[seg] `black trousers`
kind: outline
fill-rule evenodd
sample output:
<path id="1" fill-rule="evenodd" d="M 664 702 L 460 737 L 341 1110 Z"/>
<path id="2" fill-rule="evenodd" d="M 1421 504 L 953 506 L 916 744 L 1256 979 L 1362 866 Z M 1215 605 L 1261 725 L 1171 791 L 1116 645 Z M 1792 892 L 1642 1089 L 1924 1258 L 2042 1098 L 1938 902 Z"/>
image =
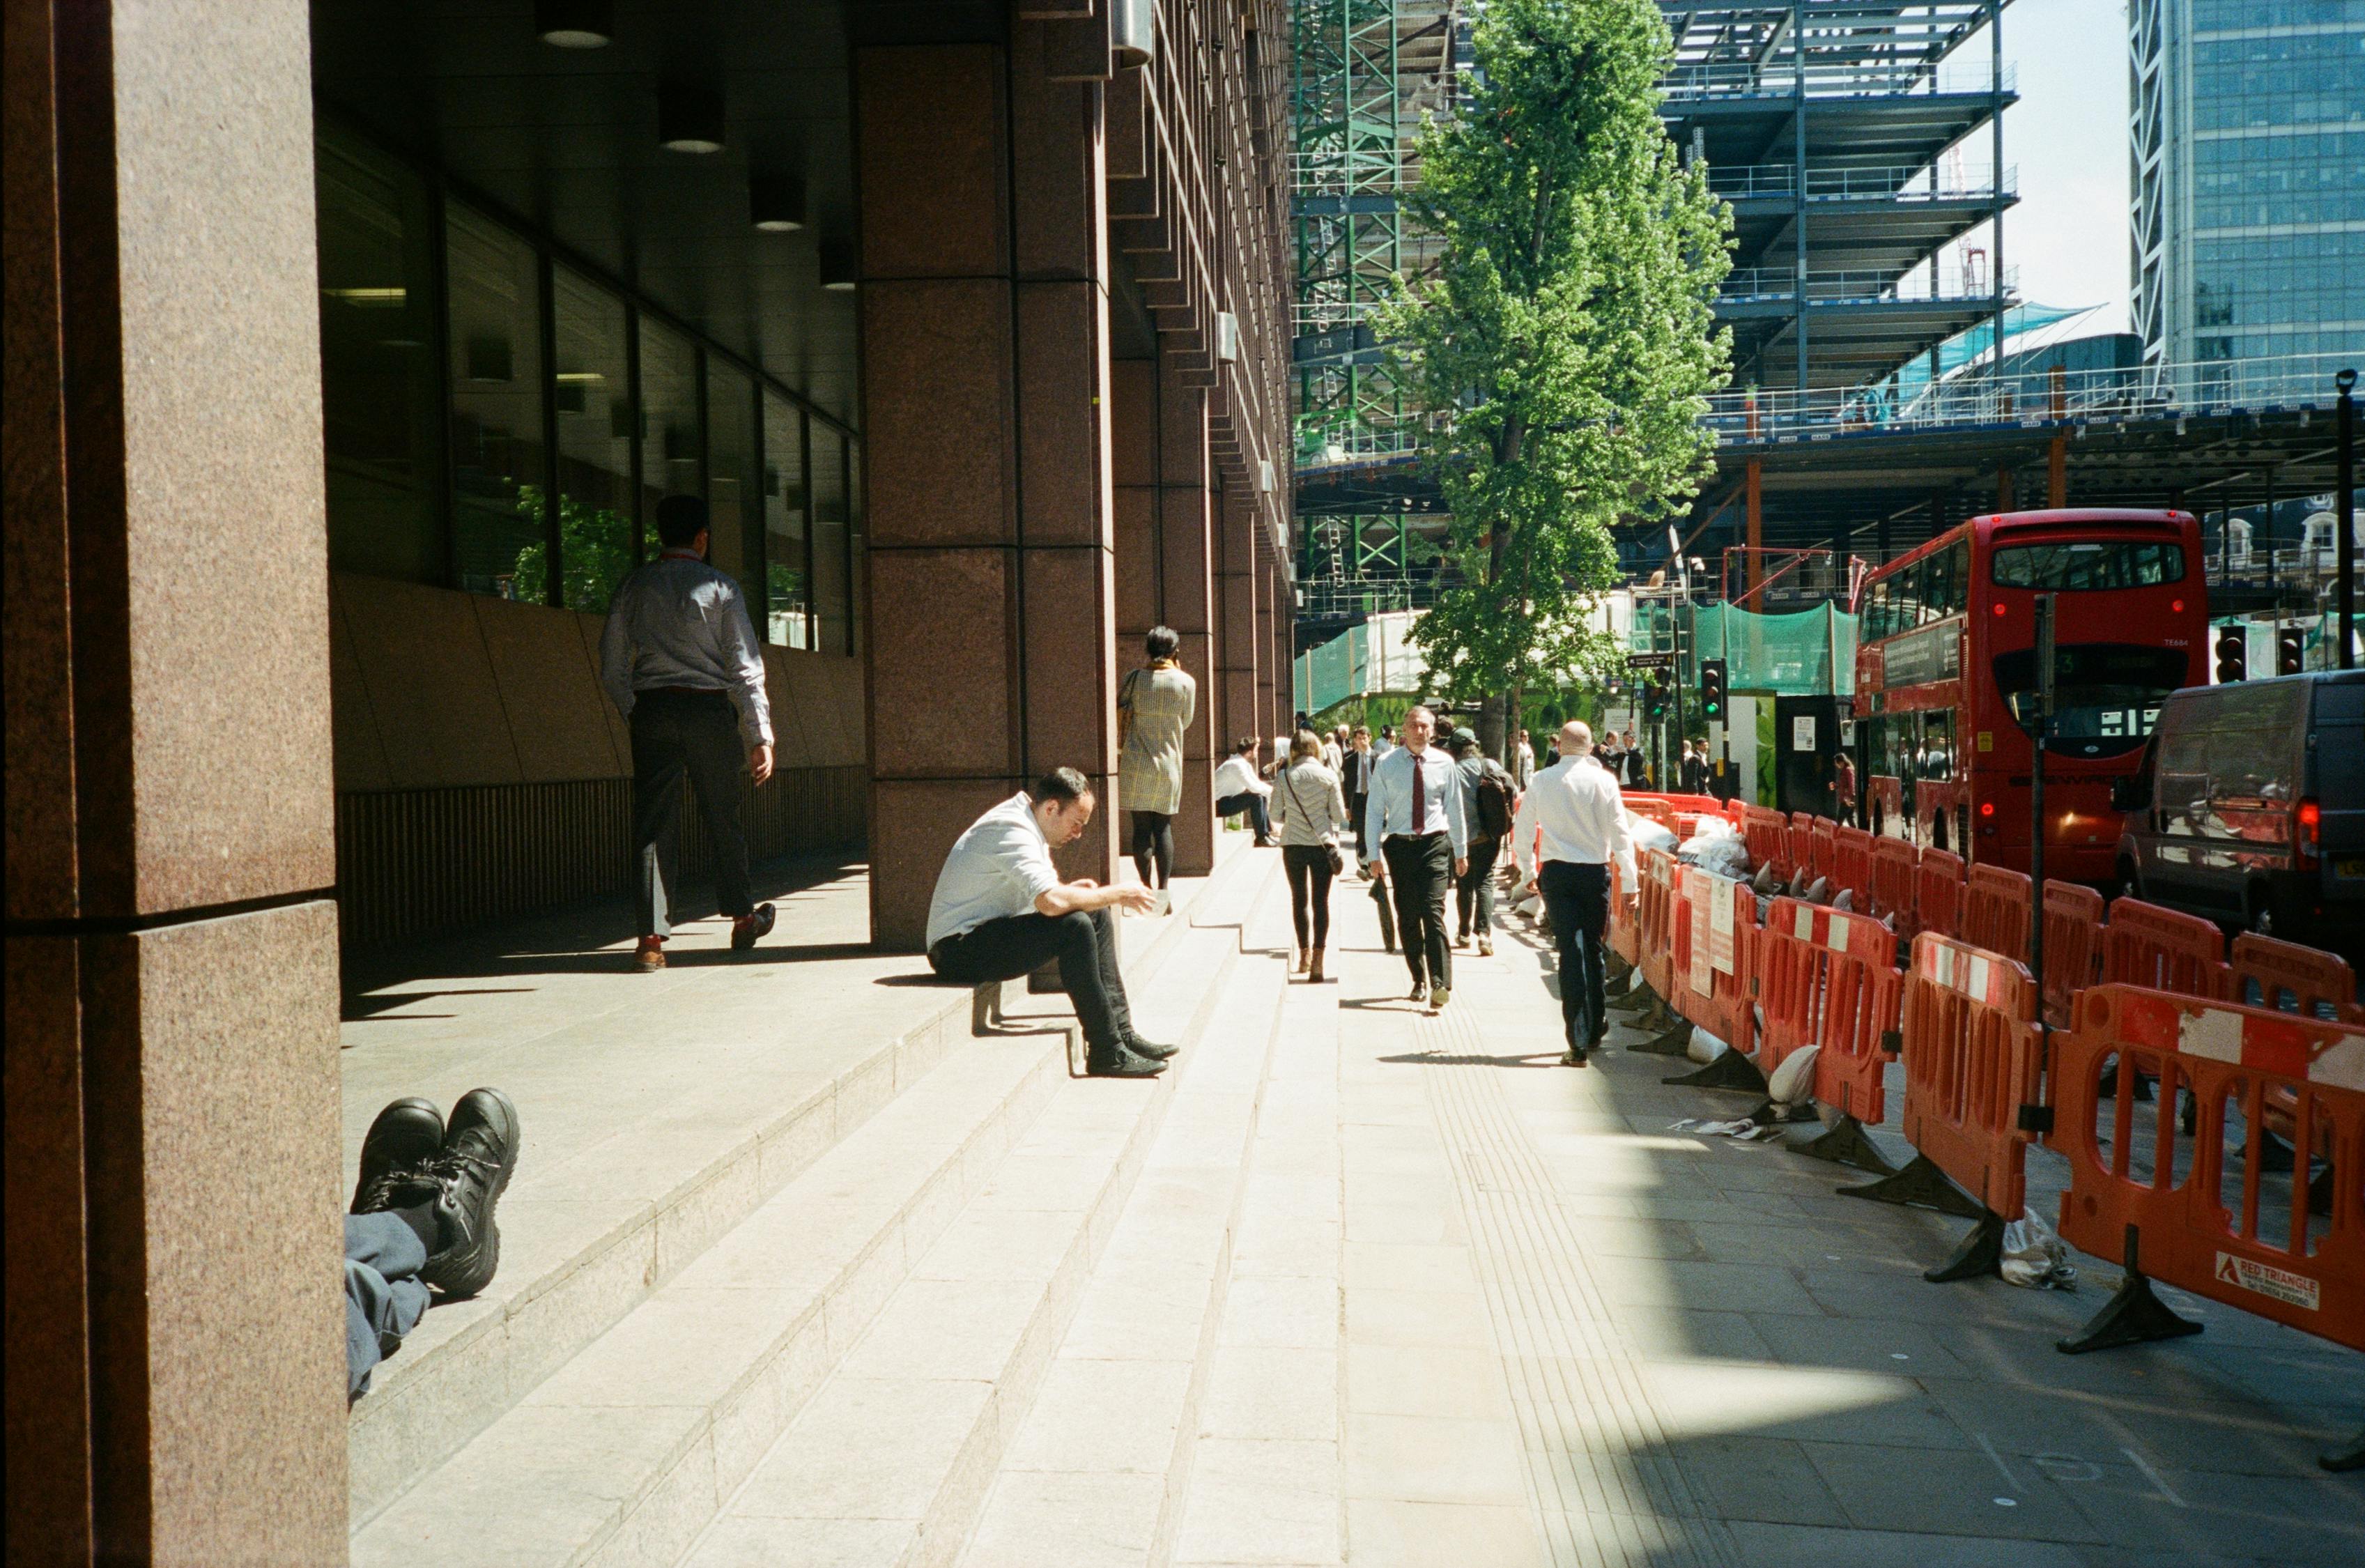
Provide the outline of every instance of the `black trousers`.
<path id="1" fill-rule="evenodd" d="M 1349 798 L 1349 804 L 1355 834 L 1356 853 L 1355 863 L 1359 866 L 1366 866 L 1371 857 L 1366 841 L 1366 812 L 1369 793 L 1357 793 Z"/>
<path id="2" fill-rule="evenodd" d="M 1501 839 L 1473 837 L 1468 841 L 1467 872 L 1455 879 L 1457 928 L 1460 935 L 1468 937 L 1474 930 L 1491 938 L 1495 901 L 1493 872 L 1501 846 Z"/>
<path id="3" fill-rule="evenodd" d="M 1440 833 L 1419 835 L 1390 835 L 1382 846 L 1391 884 L 1403 954 L 1415 984 L 1452 987 L 1451 942 L 1446 929 L 1445 902 L 1447 888 L 1452 880 L 1452 851 L 1449 834 Z"/>
<path id="4" fill-rule="evenodd" d="M 1053 917 L 1033 913 L 993 920 L 936 945 L 927 954 L 933 969 L 946 979 L 971 984 L 1019 979 L 1055 958 L 1089 1045 L 1096 1051 L 1110 1049 L 1132 1031 L 1129 1008 L 1118 964 L 1112 912 L 1105 908 Z"/>
<path id="5" fill-rule="evenodd" d="M 1222 798 L 1216 801 L 1215 810 L 1218 818 L 1245 813 L 1249 818 L 1257 838 L 1262 840 L 1270 838 L 1271 831 L 1268 798 L 1264 795 L 1250 791 Z"/>
<path id="6" fill-rule="evenodd" d="M 1327 947 L 1329 924 L 1329 898 L 1333 875 L 1328 846 L 1287 845 L 1283 847 L 1283 865 L 1291 892 L 1293 918 L 1297 944 L 1301 949 Z"/>
<path id="7" fill-rule="evenodd" d="M 1131 814 L 1131 853 L 1143 885 L 1156 890 L 1170 886 L 1173 856 L 1172 814 L 1136 810 Z"/>
<path id="8" fill-rule="evenodd" d="M 634 773 L 635 910 L 640 935 L 667 936 L 679 890 L 679 845 L 684 784 L 694 791 L 712 848 L 718 908 L 727 917 L 753 913 L 746 841 L 741 817 L 741 781 L 746 775 L 747 756 L 734 701 L 723 693 L 654 690 L 638 693 L 630 719 Z"/>
<path id="9" fill-rule="evenodd" d="M 1558 980 L 1567 1041 L 1572 1048 L 1593 1047 L 1607 1034 L 1604 941 L 1608 913 L 1609 880 L 1608 866 L 1548 860 L 1541 864 L 1538 880 L 1556 943 Z"/>

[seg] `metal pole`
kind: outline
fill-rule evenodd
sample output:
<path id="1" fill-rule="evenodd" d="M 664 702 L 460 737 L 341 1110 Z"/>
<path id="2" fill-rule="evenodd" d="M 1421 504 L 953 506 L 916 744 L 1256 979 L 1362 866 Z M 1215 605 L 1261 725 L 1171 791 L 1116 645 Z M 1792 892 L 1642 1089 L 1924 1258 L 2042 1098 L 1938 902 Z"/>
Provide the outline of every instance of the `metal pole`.
<path id="1" fill-rule="evenodd" d="M 2337 586 L 2339 639 L 2337 669 L 2354 668 L 2355 532 L 2352 520 L 2355 504 L 2354 485 L 2355 388 L 2357 370 L 2346 367 L 2335 375 L 2337 392 L 2337 420 L 2335 526 L 2337 570 Z"/>
<path id="2" fill-rule="evenodd" d="M 2034 763 L 2032 774 L 2031 872 L 2034 902 L 2031 938 L 2031 972 L 2036 994 L 2040 1047 L 2040 1075 L 2049 1075 L 2049 1032 L 2044 1010 L 2045 957 L 2044 910 L 2046 877 L 2045 859 L 2046 820 L 2045 813 L 2046 747 L 2054 707 L 2056 594 L 2046 593 L 2036 596 L 2034 606 L 2035 660 L 2037 679 Z"/>

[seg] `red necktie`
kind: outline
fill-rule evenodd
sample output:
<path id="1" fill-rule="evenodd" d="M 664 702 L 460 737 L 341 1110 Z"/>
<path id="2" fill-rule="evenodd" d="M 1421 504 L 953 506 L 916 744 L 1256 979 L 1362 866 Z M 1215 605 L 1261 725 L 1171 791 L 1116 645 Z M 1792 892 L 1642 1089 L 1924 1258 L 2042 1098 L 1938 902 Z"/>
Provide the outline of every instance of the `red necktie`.
<path id="1" fill-rule="evenodd" d="M 1423 757 L 1416 754 L 1412 758 L 1414 773 L 1410 832 L 1417 836 L 1425 833 L 1426 808 Z"/>

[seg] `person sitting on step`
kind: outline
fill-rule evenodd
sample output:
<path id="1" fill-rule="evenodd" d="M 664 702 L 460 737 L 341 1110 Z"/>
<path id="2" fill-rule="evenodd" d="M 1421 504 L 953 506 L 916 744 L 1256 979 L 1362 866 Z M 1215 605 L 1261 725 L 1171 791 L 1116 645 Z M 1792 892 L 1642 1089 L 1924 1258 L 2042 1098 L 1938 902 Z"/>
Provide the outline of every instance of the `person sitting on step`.
<path id="1" fill-rule="evenodd" d="M 1060 767 L 979 817 L 954 844 L 936 885 L 926 928 L 927 958 L 937 975 L 973 985 L 1015 980 L 1056 958 L 1063 983 L 1076 1008 L 1088 1048 L 1088 1072 L 1100 1077 L 1154 1077 L 1177 1047 L 1149 1042 L 1134 1029 L 1118 960 L 1111 908 L 1148 913 L 1157 903 L 1152 890 L 1138 885 L 1103 886 L 1090 879 L 1060 881 L 1050 851 L 1080 837 L 1093 813 L 1096 797 L 1082 773 Z"/>

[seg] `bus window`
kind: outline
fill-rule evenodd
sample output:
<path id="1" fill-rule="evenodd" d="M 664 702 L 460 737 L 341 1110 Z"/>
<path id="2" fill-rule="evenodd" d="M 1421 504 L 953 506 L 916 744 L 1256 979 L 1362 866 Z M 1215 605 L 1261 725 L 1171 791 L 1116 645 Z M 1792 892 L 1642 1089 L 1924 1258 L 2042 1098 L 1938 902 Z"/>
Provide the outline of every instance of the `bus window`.
<path id="1" fill-rule="evenodd" d="M 1925 564 L 1925 618 L 1931 620 L 1942 619 L 1950 614 L 1953 591 L 1951 552 L 1942 551 L 1928 558 Z"/>
<path id="2" fill-rule="evenodd" d="M 1884 579 L 1872 582 L 1866 589 L 1863 633 L 1865 641 L 1877 642 L 1887 635 L 1885 622 L 1888 599 L 1888 582 Z"/>
<path id="3" fill-rule="evenodd" d="M 1920 749 L 1917 757 L 1916 774 L 1923 779 L 1945 780 L 1953 777 L 1954 744 L 1954 714 L 1950 711 L 1923 713 Z"/>
<path id="4" fill-rule="evenodd" d="M 1970 581 L 1968 540 L 1957 540 L 1947 552 L 1949 588 L 1945 613 L 1950 615 L 1962 613 L 1968 606 Z"/>
<path id="5" fill-rule="evenodd" d="M 2120 589 L 2175 583 L 2184 579 L 2185 566 L 2182 547 L 2175 542 L 2082 542 L 2004 546 L 1994 551 L 1991 577 L 1997 587 L 2057 590 Z"/>
<path id="6" fill-rule="evenodd" d="M 1892 635 L 1911 631 L 1922 623 L 1922 586 L 1924 563 L 1918 562 L 1900 570 L 1891 580 Z"/>
<path id="7" fill-rule="evenodd" d="M 2152 731 L 2166 696 L 2185 683 L 2188 657 L 2182 650 L 2106 644 L 2065 645 L 2057 649 L 2055 715 L 2048 749 L 2057 754 L 2082 757 L 2118 756 L 2136 748 Z M 1993 662 L 1997 689 L 2024 730 L 2034 724 L 2035 657 L 2033 649 L 1999 654 Z"/>

